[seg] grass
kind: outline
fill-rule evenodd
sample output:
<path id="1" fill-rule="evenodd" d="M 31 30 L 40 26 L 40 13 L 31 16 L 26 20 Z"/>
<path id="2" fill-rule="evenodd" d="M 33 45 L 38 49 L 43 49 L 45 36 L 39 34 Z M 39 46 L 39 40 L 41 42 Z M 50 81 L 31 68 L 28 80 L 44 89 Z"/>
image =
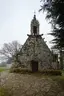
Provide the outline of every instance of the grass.
<path id="1" fill-rule="evenodd" d="M 4 88 L 1 87 L 0 90 L 0 96 L 12 96 L 12 91 L 11 93 L 8 89 Z"/>
<path id="2" fill-rule="evenodd" d="M 0 67 L 0 72 L 2 72 L 6 70 L 9 70 L 4 67 Z"/>
<path id="3" fill-rule="evenodd" d="M 62 72 L 62 76 L 51 76 L 52 80 L 55 81 L 61 86 L 62 90 L 64 90 L 64 69 Z"/>

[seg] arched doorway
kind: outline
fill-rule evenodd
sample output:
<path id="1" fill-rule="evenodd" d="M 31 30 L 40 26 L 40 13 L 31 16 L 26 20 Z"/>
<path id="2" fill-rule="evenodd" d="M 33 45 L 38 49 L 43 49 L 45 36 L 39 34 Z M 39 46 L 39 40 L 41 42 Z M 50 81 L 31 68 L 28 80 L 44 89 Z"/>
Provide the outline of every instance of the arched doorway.
<path id="1" fill-rule="evenodd" d="M 38 70 L 38 61 L 36 61 L 32 60 L 31 62 L 32 72 L 37 72 Z"/>

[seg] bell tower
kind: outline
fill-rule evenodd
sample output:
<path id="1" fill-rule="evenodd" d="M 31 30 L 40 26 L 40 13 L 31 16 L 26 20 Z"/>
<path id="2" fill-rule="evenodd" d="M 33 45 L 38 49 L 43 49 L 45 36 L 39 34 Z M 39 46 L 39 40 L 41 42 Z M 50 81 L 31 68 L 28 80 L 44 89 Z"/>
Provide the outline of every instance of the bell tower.
<path id="1" fill-rule="evenodd" d="M 36 18 L 36 17 L 35 13 L 34 16 L 31 22 L 31 35 L 39 35 L 39 22 Z"/>

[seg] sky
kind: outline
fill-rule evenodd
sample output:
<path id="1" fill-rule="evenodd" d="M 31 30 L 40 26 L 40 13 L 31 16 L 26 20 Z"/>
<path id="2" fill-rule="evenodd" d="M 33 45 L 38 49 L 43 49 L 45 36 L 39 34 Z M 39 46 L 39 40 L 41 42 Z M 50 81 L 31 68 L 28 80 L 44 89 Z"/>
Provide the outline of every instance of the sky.
<path id="1" fill-rule="evenodd" d="M 46 35 L 51 32 L 51 26 L 45 18 L 45 14 L 42 12 L 38 12 L 38 11 L 40 8 L 41 3 L 40 0 L 0 0 L 0 48 L 2 47 L 4 43 L 8 43 L 16 40 L 22 45 L 23 45 L 27 38 L 28 37 L 27 34 L 30 34 L 30 27 L 31 19 L 32 21 L 34 14 L 34 10 L 36 13 L 36 17 L 40 24 L 40 34 L 44 34 L 42 38 L 45 38 L 45 40 L 49 48 L 51 47 L 51 44 L 49 43 L 52 38 L 52 36 Z"/>

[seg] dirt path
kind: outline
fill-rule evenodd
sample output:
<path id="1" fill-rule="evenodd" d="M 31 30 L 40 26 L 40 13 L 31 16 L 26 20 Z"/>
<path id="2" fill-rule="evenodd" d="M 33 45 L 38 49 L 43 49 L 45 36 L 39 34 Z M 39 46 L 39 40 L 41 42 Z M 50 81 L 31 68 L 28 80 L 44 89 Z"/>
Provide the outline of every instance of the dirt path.
<path id="1" fill-rule="evenodd" d="M 50 78 L 41 76 L 42 77 L 38 76 L 30 75 L 26 74 L 22 74 L 10 73 L 6 71 L 7 72 L 2 72 L 0 76 L 0 83 L 2 87 L 8 89 L 9 93 L 13 94 L 10 96 L 64 96 L 64 94 L 61 89 L 59 85 L 54 81 Z"/>

